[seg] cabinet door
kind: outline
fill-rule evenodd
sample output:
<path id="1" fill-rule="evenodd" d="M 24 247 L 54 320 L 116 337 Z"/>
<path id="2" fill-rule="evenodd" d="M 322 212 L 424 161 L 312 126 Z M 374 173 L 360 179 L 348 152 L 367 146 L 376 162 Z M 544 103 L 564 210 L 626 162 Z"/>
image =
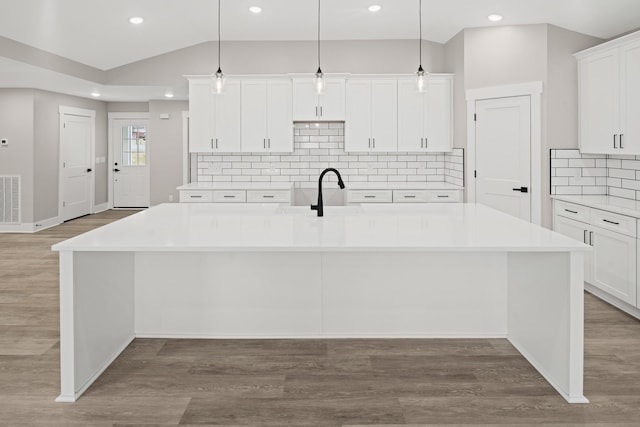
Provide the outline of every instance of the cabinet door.
<path id="1" fill-rule="evenodd" d="M 425 151 L 424 145 L 423 120 L 424 115 L 423 110 L 424 94 L 418 92 L 415 82 L 412 78 L 411 80 L 398 80 L 398 151 L 413 152 Z"/>
<path id="2" fill-rule="evenodd" d="M 371 148 L 371 82 L 368 80 L 349 80 L 346 85 L 346 106 L 345 129 L 345 151 L 350 152 L 368 152 Z"/>
<path id="3" fill-rule="evenodd" d="M 398 103 L 397 94 L 397 80 L 374 80 L 371 85 L 371 132 L 373 151 L 378 152 L 397 152 L 397 147 L 398 126 L 397 107 Z"/>
<path id="4" fill-rule="evenodd" d="M 318 120 L 319 114 L 318 96 L 313 85 L 312 77 L 293 80 L 293 121 L 314 121 Z"/>
<path id="5" fill-rule="evenodd" d="M 620 77 L 621 81 L 620 92 L 621 101 L 620 110 L 620 135 L 622 147 L 619 151 L 619 154 L 632 154 L 636 155 L 640 154 L 640 57 L 640 41 L 623 46 L 620 50 Z"/>
<path id="6" fill-rule="evenodd" d="M 556 214 L 554 217 L 554 231 L 584 243 L 588 243 L 590 225 L 564 217 Z M 584 281 L 591 283 L 592 281 L 592 255 L 589 253 L 585 253 L 584 264 Z"/>
<path id="7" fill-rule="evenodd" d="M 241 126 L 241 90 L 239 81 L 229 81 L 225 84 L 224 91 L 220 94 L 214 95 L 215 112 L 214 129 L 215 142 L 214 145 L 214 152 L 236 152 L 240 151 Z"/>
<path id="8" fill-rule="evenodd" d="M 324 94 L 319 96 L 319 119 L 325 121 L 345 121 L 345 79 L 327 79 Z"/>
<path id="9" fill-rule="evenodd" d="M 268 82 L 267 105 L 267 148 L 269 151 L 282 152 L 293 152 L 293 129 L 292 106 L 292 83 L 288 80 L 275 80 Z"/>
<path id="10" fill-rule="evenodd" d="M 212 126 L 214 115 L 213 98 L 210 79 L 204 79 L 200 80 L 191 80 L 189 83 L 189 152 L 209 152 L 213 151 L 213 146 L 212 139 L 214 138 Z"/>
<path id="11" fill-rule="evenodd" d="M 636 306 L 636 239 L 598 227 L 592 227 L 592 244 L 594 248 L 593 257 L 593 276 L 590 283 L 604 291 L 632 305 Z"/>
<path id="12" fill-rule="evenodd" d="M 614 135 L 618 133 L 619 100 L 618 49 L 614 49 L 581 59 L 579 81 L 580 111 L 579 117 L 580 125 L 580 150 L 585 153 L 620 154 L 618 150 L 614 148 Z"/>
<path id="13" fill-rule="evenodd" d="M 267 137 L 267 81 L 252 81 L 250 80 L 241 82 L 241 150 L 244 152 L 263 152 L 267 151 L 266 143 Z"/>
<path id="14" fill-rule="evenodd" d="M 452 124 L 453 106 L 453 85 L 451 79 L 429 79 L 428 84 L 427 91 L 424 95 L 425 99 L 424 118 L 424 135 L 426 139 L 426 150 L 432 152 L 447 152 L 452 150 L 453 140 Z"/>

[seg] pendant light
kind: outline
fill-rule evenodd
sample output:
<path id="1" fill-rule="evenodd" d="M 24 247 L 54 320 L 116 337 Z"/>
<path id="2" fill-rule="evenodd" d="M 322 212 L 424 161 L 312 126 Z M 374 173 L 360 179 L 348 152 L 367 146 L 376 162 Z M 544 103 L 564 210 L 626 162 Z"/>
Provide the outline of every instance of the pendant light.
<path id="1" fill-rule="evenodd" d="M 321 69 L 320 64 L 320 10 L 321 12 L 320 5 L 320 0 L 318 0 L 318 23 L 317 27 L 318 33 L 317 41 L 318 63 L 318 67 L 317 71 L 314 76 L 313 82 L 315 90 L 318 95 L 322 95 L 324 93 L 325 83 L 324 75 Z"/>
<path id="2" fill-rule="evenodd" d="M 419 0 L 419 14 L 420 26 L 419 53 L 419 57 L 420 61 L 418 70 L 415 75 L 416 84 L 418 92 L 422 93 L 427 91 L 427 79 L 428 73 L 423 70 L 422 63 L 422 0 Z"/>
<path id="3" fill-rule="evenodd" d="M 220 5 L 221 0 L 218 0 L 218 24 L 217 28 L 218 32 L 218 68 L 216 72 L 212 76 L 212 90 L 214 94 L 221 94 L 223 90 L 225 82 L 225 77 L 221 70 L 220 63 L 221 42 L 221 38 L 220 36 L 221 32 L 220 27 L 221 20 Z"/>

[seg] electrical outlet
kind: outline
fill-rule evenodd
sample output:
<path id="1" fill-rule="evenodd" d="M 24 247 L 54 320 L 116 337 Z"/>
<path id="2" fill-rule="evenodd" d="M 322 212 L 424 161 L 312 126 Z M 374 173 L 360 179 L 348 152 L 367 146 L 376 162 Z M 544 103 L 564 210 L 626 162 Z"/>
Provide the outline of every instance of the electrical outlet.
<path id="1" fill-rule="evenodd" d="M 0 146 L 2 146 L 3 147 L 8 146 L 8 140 L 6 138 L 2 138 L 1 140 L 0 138 Z"/>

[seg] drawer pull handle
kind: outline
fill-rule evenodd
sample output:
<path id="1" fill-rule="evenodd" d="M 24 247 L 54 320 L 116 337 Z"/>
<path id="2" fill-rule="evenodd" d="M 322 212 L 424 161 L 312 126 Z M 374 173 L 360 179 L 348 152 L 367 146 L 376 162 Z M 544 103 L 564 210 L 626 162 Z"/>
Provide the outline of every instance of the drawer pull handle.
<path id="1" fill-rule="evenodd" d="M 404 195 L 404 198 L 412 199 L 417 197 L 414 195 Z"/>
<path id="2" fill-rule="evenodd" d="M 222 197 L 227 198 L 234 198 L 237 196 L 233 195 L 225 195 Z"/>
<path id="3" fill-rule="evenodd" d="M 191 195 L 190 198 L 201 198 L 204 196 L 200 195 Z"/>
<path id="4" fill-rule="evenodd" d="M 589 245 L 594 246 L 593 241 L 593 235 L 594 235 L 593 231 L 589 231 Z"/>
<path id="5" fill-rule="evenodd" d="M 612 221 L 605 219 L 603 219 L 604 222 L 616 225 L 621 225 L 619 224 L 621 223 Z"/>
<path id="6" fill-rule="evenodd" d="M 588 230 L 584 230 L 583 242 L 586 244 L 588 244 L 587 239 L 587 234 Z"/>
<path id="7" fill-rule="evenodd" d="M 364 198 L 376 198 L 376 196 L 374 195 L 364 195 Z"/>
<path id="8" fill-rule="evenodd" d="M 447 198 L 450 196 L 448 195 L 437 195 L 438 198 Z"/>
<path id="9" fill-rule="evenodd" d="M 266 198 L 273 198 L 276 196 L 272 195 L 264 195 L 261 197 Z"/>
<path id="10" fill-rule="evenodd" d="M 564 209 L 565 211 L 570 213 L 577 214 L 579 213 L 576 211 L 571 210 L 567 209 Z"/>

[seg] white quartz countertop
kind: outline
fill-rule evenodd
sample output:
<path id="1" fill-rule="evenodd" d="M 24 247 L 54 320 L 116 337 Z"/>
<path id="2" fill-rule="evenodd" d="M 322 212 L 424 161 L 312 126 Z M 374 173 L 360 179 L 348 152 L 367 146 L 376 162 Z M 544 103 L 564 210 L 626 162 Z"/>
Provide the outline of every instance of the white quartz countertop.
<path id="1" fill-rule="evenodd" d="M 357 190 L 378 190 L 382 189 L 403 190 L 462 190 L 465 188 L 450 183 L 442 182 L 366 182 L 362 183 L 358 182 L 346 183 L 346 189 Z"/>
<path id="2" fill-rule="evenodd" d="M 579 195 L 552 195 L 551 198 L 589 207 L 608 211 L 638 218 L 640 218 L 640 202 L 628 199 L 613 196 L 595 195 L 587 195 L 583 196 Z"/>
<path id="3" fill-rule="evenodd" d="M 365 206 L 325 207 L 325 217 L 319 217 L 306 206 L 284 206 L 253 204 L 174 204 L 160 205 L 52 246 L 54 251 L 140 251 L 144 252 L 167 251 L 175 252 L 256 251 L 444 251 L 500 251 L 540 252 L 557 251 L 590 251 L 590 247 L 567 237 L 481 205 L 456 203 L 446 204 L 369 204 Z"/>
<path id="4" fill-rule="evenodd" d="M 293 182 L 196 182 L 187 184 L 177 187 L 177 190 L 290 190 L 293 186 Z"/>

